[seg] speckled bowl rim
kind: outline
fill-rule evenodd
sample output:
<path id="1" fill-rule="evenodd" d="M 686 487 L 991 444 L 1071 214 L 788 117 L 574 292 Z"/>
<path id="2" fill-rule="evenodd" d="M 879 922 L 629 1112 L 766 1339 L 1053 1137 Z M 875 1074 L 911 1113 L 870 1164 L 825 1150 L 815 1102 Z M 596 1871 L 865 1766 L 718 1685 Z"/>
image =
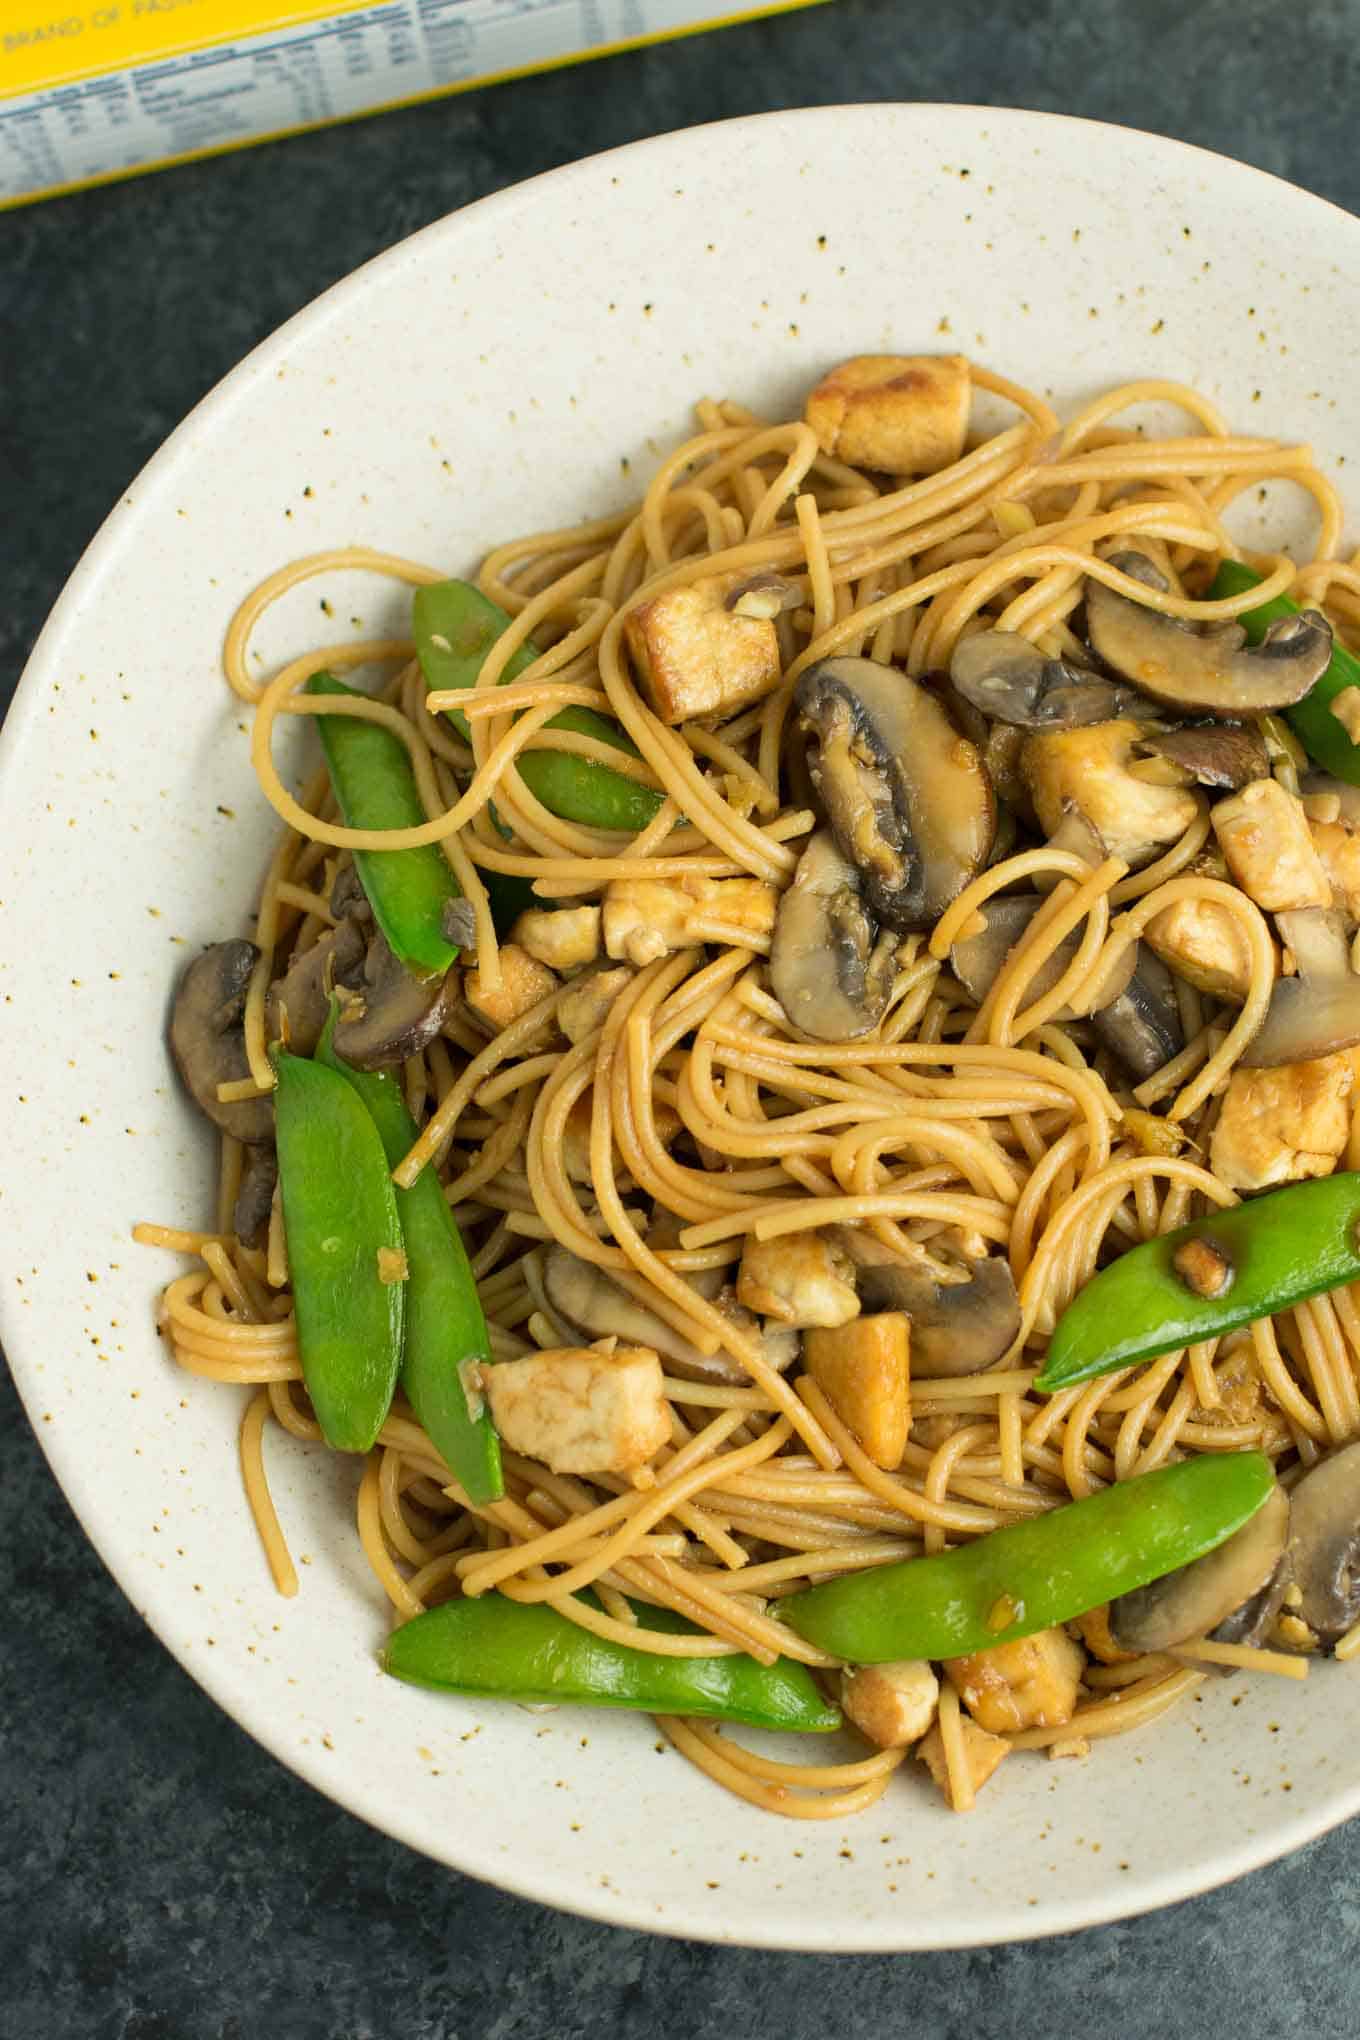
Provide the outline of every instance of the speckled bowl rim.
<path id="1" fill-rule="evenodd" d="M 236 1698 L 229 1679 L 204 1660 L 191 1661 L 175 1641 L 174 1588 L 163 1592 L 126 1562 L 117 1523 L 90 1484 L 85 1456 L 39 1424 L 38 1340 L 32 1320 L 24 1320 L 7 1285 L 0 1294 L 0 1327 L 13 1374 L 50 1464 L 89 1539 L 148 1624 L 204 1689 L 279 1760 L 361 1819 L 458 1869 L 530 1898 L 611 1924 L 729 1944 L 826 1952 L 897 1951 L 975 1946 L 1062 1933 L 1156 1908 L 1224 1884 L 1301 1846 L 1360 1811 L 1360 1768 L 1326 1806 L 1272 1818 L 1267 1831 L 1247 1835 L 1212 1858 L 1142 1873 L 1108 1897 L 1047 1902 L 1027 1914 L 1016 1907 L 1002 1918 L 903 1919 L 865 1931 L 848 1906 L 796 1929 L 732 1920 L 722 1899 L 688 1904 L 659 1919 L 621 1893 L 589 1889 L 574 1875 L 545 1873 L 527 1848 L 512 1862 L 471 1835 L 432 1851 L 428 1832 L 396 1806 L 375 1803 L 356 1781 L 338 1783 L 322 1756 L 303 1754 Z M 1177 141 L 1056 114 L 958 105 L 822 107 L 761 115 L 660 136 L 561 168 L 495 194 L 428 227 L 353 272 L 261 343 L 186 418 L 137 477 L 74 570 L 33 651 L 0 737 L 0 798 L 7 802 L 42 734 L 43 687 L 60 658 L 68 631 L 123 545 L 127 518 L 154 518 L 198 440 L 236 406 L 248 406 L 251 389 L 318 326 L 359 305 L 400 267 L 455 247 L 466 229 L 522 219 L 543 193 L 588 195 L 604 175 L 674 158 L 678 146 L 691 162 L 716 159 L 739 138 L 767 130 L 818 140 L 848 132 L 845 123 L 916 119 L 931 134 L 957 121 L 960 133 L 1002 131 L 1019 146 L 1037 134 L 1060 138 L 1076 164 L 1117 141 L 1118 151 L 1142 152 L 1150 172 L 1161 167 L 1213 185 L 1226 180 L 1274 205 L 1283 202 L 1360 259 L 1360 221 L 1275 177 Z M 9 1145 L 8 1160 L 22 1159 L 22 1143 Z"/>

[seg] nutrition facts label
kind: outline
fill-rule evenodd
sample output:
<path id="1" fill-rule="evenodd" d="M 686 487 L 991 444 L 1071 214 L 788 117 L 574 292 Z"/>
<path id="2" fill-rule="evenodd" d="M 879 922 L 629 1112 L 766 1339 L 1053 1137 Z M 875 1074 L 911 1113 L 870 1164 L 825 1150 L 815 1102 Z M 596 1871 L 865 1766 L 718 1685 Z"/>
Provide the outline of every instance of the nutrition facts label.
<path id="1" fill-rule="evenodd" d="M 17 41 L 0 8 L 0 204 L 305 126 L 340 120 L 374 108 L 526 68 L 552 64 L 632 41 L 775 9 L 724 5 L 718 0 L 526 0 L 389 0 L 389 4 L 333 8 L 321 16 L 180 50 L 6 96 L 6 65 L 12 54 L 32 69 L 38 44 Z M 56 21 L 32 34 L 52 37 L 52 76 L 80 38 L 63 40 Z M 68 19 L 95 36 L 121 9 L 107 6 Z"/>

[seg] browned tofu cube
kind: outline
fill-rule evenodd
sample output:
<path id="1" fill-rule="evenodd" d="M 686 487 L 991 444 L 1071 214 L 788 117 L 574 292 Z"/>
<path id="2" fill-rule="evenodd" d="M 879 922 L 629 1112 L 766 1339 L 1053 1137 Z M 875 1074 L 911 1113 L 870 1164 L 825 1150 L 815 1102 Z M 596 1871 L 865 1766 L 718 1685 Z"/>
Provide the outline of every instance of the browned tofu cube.
<path id="1" fill-rule="evenodd" d="M 1062 1726 L 1075 1711 L 1084 1658 L 1080 1646 L 1061 1628 L 1051 1628 L 1027 1637 L 944 1662 L 944 1672 L 977 1724 L 992 1733 L 1012 1733 L 1035 1727 Z"/>
<path id="2" fill-rule="evenodd" d="M 1271 777 L 1251 782 L 1234 796 L 1216 803 L 1210 815 L 1220 848 L 1234 880 L 1263 910 L 1273 912 L 1333 905 L 1332 890 L 1301 804 Z"/>
<path id="3" fill-rule="evenodd" d="M 888 1312 L 861 1316 L 840 1327 L 810 1329 L 803 1335 L 804 1365 L 874 1464 L 892 1470 L 901 1463 L 910 1427 L 909 1353 L 910 1325 L 904 1312 Z"/>
<path id="4" fill-rule="evenodd" d="M 843 1326 L 861 1313 L 852 1264 L 838 1241 L 824 1232 L 804 1231 L 765 1241 L 749 1238 L 744 1246 L 737 1285 L 737 1299 L 751 1310 L 797 1328 Z"/>
<path id="5" fill-rule="evenodd" d="M 842 1706 L 846 1715 L 873 1744 L 884 1749 L 911 1746 L 928 1732 L 935 1718 L 939 1694 L 939 1682 L 930 1663 L 920 1659 L 893 1661 L 855 1667 L 845 1673 L 842 1684 Z"/>
<path id="6" fill-rule="evenodd" d="M 611 1353 L 596 1347 L 546 1350 L 482 1368 L 482 1385 L 505 1446 L 562 1473 L 626 1472 L 647 1462 L 671 1437 L 671 1427 L 658 1354 L 651 1348 L 617 1346 Z"/>
<path id="7" fill-rule="evenodd" d="M 808 396 L 804 415 L 824 452 L 851 465 L 899 475 L 934 473 L 958 460 L 963 451 L 971 404 L 971 372 L 965 357 L 866 355 L 850 358 L 829 372 Z"/>
<path id="8" fill-rule="evenodd" d="M 568 986 L 557 1006 L 557 1020 L 562 1033 L 575 1045 L 602 1026 L 612 1004 L 632 980 L 634 972 L 625 965 L 612 969 L 605 968 L 588 971 Z"/>
<path id="9" fill-rule="evenodd" d="M 592 963 L 599 957 L 601 948 L 601 910 L 597 902 L 554 910 L 527 909 L 519 914 L 511 931 L 511 941 L 537 962 L 555 971 L 569 971 Z"/>
<path id="10" fill-rule="evenodd" d="M 982 1729 L 974 1722 L 963 1716 L 960 1724 L 965 1759 L 973 1791 L 979 1791 L 1011 1749 L 1009 1742 Z M 917 1755 L 926 1765 L 934 1782 L 956 1812 L 962 1809 L 951 1795 L 942 1737 L 937 1723 L 918 1746 Z"/>
<path id="11" fill-rule="evenodd" d="M 502 978 L 501 988 L 493 992 L 485 985 L 482 971 L 476 967 L 468 971 L 464 979 L 464 997 L 469 1008 L 494 1032 L 503 1031 L 557 987 L 555 974 L 512 942 L 499 949 Z"/>
<path id="12" fill-rule="evenodd" d="M 1354 1067 L 1349 1051 L 1302 1064 L 1233 1070 L 1210 1141 L 1210 1167 L 1231 1189 L 1256 1192 L 1287 1182 L 1331 1174 L 1346 1149 L 1350 1133 Z"/>
<path id="13" fill-rule="evenodd" d="M 742 577 L 717 576 L 667 590 L 626 613 L 624 626 L 627 645 L 641 683 L 660 719 L 671 726 L 698 719 L 722 719 L 773 690 L 781 678 L 778 635 L 773 621 L 729 611 L 725 599 Z"/>
<path id="14" fill-rule="evenodd" d="M 1167 906 L 1151 918 L 1143 935 L 1149 946 L 1176 973 L 1198 989 L 1220 999 L 1242 1004 L 1252 983 L 1251 949 L 1237 915 L 1214 900 L 1186 898 Z"/>
<path id="15" fill-rule="evenodd" d="M 1336 903 L 1343 906 L 1352 921 L 1360 920 L 1360 836 L 1338 819 L 1326 820 L 1310 818 L 1309 827 L 1313 843 L 1332 889 Z"/>

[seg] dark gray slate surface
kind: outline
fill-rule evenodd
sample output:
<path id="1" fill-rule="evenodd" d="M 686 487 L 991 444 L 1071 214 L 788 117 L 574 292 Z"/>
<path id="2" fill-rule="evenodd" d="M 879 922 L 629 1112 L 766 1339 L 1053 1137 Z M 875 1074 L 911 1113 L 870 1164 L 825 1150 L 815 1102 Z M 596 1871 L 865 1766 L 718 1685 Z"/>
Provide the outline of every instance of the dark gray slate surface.
<path id="1" fill-rule="evenodd" d="M 1360 2031 L 1360 1824 L 1232 1888 L 1139 1921 L 1055 1942 L 974 1954 L 849 1960 L 770 1956 L 666 1943 L 557 1916 L 447 1873 L 359 1826 L 279 1768 L 209 1703 L 136 1618 L 89 1551 L 0 1376 L 0 2040 L 621 2040 L 678 2033 L 708 2040 L 909 2034 L 928 2040 L 1211 2033 L 1342 2036 Z M 979 101 L 1063 110 L 1158 130 L 1241 157 L 1360 211 L 1360 0 L 1125 0 L 1037 0 L 835 0 L 835 5 L 448 101 L 0 217 L 0 684 L 11 687 L 47 609 L 113 499 L 177 420 L 257 340 L 337 277 L 417 227 L 489 191 L 596 150 L 706 119 L 783 106 L 868 98 Z"/>

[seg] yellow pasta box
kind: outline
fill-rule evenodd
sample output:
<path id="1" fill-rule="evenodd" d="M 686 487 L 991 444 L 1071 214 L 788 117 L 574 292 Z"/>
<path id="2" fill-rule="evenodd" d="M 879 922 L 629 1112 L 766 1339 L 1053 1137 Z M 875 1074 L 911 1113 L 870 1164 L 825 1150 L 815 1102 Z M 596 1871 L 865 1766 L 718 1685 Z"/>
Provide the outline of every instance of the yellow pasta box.
<path id="1" fill-rule="evenodd" d="M 0 208 L 534 71 L 729 23 L 818 4 L 820 0 L 769 0 L 745 7 L 720 0 L 382 0 L 74 0 L 0 0 Z"/>

